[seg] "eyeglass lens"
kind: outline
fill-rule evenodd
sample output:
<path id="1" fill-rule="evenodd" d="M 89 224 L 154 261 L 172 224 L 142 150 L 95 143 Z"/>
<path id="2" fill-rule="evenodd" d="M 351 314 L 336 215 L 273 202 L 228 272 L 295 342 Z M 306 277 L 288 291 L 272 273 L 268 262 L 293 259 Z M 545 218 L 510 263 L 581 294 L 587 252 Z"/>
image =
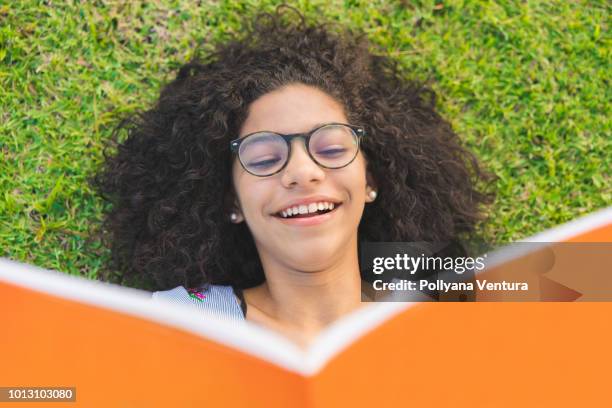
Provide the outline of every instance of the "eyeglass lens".
<path id="1" fill-rule="evenodd" d="M 352 161 L 357 153 L 358 147 L 357 137 L 351 127 L 340 125 L 327 125 L 317 130 L 311 135 L 308 148 L 311 155 L 318 164 L 327 168 L 338 168 L 343 167 Z M 281 136 L 273 133 L 261 132 L 249 136 L 240 146 L 239 153 L 240 161 L 249 172 L 256 175 L 269 175 L 278 172 L 285 164 L 288 159 L 289 151 L 288 145 Z"/>

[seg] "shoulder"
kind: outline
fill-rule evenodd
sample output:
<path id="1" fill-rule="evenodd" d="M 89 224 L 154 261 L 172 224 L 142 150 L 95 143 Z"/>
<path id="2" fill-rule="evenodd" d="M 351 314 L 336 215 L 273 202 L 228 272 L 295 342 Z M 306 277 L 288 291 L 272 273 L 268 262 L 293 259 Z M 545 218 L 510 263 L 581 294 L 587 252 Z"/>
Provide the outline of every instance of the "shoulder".
<path id="1" fill-rule="evenodd" d="M 244 319 L 240 306 L 231 286 L 217 285 L 207 285 L 206 287 L 196 288 L 187 288 L 180 286 L 168 290 L 153 292 L 152 299 L 156 301 L 164 301 L 179 304 L 190 305 L 224 319 L 240 320 Z"/>

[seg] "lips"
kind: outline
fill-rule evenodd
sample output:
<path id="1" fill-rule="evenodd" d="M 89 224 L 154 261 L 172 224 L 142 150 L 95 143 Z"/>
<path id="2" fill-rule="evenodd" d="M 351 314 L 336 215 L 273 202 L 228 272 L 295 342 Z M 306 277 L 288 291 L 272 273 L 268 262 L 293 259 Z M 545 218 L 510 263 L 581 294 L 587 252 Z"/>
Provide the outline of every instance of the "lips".
<path id="1" fill-rule="evenodd" d="M 273 216 L 285 219 L 302 218 L 309 218 L 328 213 L 333 211 L 342 205 L 342 203 L 335 204 L 331 202 L 329 205 L 322 203 L 312 203 L 308 206 L 303 205 L 301 206 L 291 207 L 286 210 L 280 211 Z"/>
<path id="2" fill-rule="evenodd" d="M 284 217 L 277 215 L 273 216 L 285 225 L 301 227 L 312 226 L 318 225 L 324 223 L 333 218 L 342 205 L 343 204 L 339 204 L 332 209 L 325 212 L 317 212 L 305 214 L 300 214 L 295 216 L 289 217 Z"/>
<path id="3" fill-rule="evenodd" d="M 343 202 L 330 196 L 320 195 L 307 197 L 286 203 L 277 207 L 276 211 L 271 214 L 272 215 L 284 218 L 318 212 L 320 213 L 326 210 L 331 210 Z"/>

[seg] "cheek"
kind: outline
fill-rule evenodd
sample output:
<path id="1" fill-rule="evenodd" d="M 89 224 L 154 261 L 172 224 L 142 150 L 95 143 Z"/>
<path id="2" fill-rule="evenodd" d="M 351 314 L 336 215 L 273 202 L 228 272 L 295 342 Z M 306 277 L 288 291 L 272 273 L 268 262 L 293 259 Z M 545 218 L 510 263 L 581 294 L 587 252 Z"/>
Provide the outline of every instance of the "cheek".
<path id="1" fill-rule="evenodd" d="M 252 221 L 261 214 L 265 212 L 266 204 L 270 202 L 271 192 L 272 191 L 266 180 L 261 180 L 245 172 L 234 175 L 234 186 L 243 215 L 249 220 Z"/>
<path id="2" fill-rule="evenodd" d="M 241 174 L 241 169 L 242 171 L 240 164 L 235 160 L 232 166 L 232 170 L 231 174 L 233 190 L 238 197 L 242 197 L 240 184 Z"/>
<path id="3" fill-rule="evenodd" d="M 366 186 L 366 170 L 365 163 L 362 156 L 358 156 L 352 164 L 346 169 L 350 171 L 348 171 L 345 178 L 347 180 L 347 184 L 354 198 L 361 197 L 365 196 Z M 354 164 L 356 166 L 351 166 Z"/>
<path id="4" fill-rule="evenodd" d="M 256 197 L 257 189 L 255 185 L 257 180 L 253 180 L 253 176 L 245 171 L 237 160 L 235 160 L 232 169 L 232 180 L 235 193 L 239 204 L 244 213 L 248 207 L 252 206 L 253 201 L 255 201 Z"/>

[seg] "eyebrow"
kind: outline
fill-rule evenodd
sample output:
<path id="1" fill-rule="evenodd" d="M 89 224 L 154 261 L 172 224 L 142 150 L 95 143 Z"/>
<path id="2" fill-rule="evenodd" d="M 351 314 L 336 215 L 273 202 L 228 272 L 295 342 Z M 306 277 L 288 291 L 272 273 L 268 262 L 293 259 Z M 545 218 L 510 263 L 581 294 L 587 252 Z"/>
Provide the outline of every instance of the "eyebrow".
<path id="1" fill-rule="evenodd" d="M 331 121 L 333 122 L 323 122 L 317 123 L 311 127 L 308 131 L 304 132 L 297 132 L 300 133 L 306 133 L 311 131 L 317 128 L 330 123 L 337 123 L 339 122 L 335 122 Z M 240 138 L 244 138 L 244 137 L 255 133 L 264 132 L 280 133 L 280 132 L 268 130 L 257 130 L 259 131 L 250 132 L 246 134 L 239 137 Z"/>

